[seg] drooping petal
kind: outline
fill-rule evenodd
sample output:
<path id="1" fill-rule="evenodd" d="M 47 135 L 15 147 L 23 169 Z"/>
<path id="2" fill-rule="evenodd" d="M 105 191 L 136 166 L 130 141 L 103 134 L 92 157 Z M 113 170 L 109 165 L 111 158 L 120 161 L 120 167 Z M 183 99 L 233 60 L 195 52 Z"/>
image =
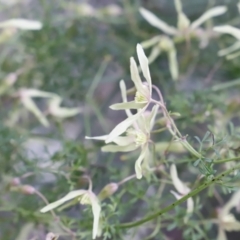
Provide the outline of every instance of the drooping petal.
<path id="1" fill-rule="evenodd" d="M 38 21 L 32 20 L 22 19 L 18 18 L 20 19 L 12 19 L 1 22 L 0 23 L 0 28 L 5 28 L 12 27 L 17 28 L 23 30 L 40 30 L 42 27 L 42 23 Z"/>
<path id="2" fill-rule="evenodd" d="M 224 56 L 233 52 L 239 49 L 240 49 L 240 43 L 238 40 L 237 42 L 230 46 L 224 49 L 221 49 L 218 53 L 219 56 Z"/>
<path id="3" fill-rule="evenodd" d="M 177 25 L 179 30 L 182 31 L 183 31 L 189 28 L 190 24 L 190 21 L 186 15 L 182 12 L 181 11 L 178 15 L 178 20 Z"/>
<path id="4" fill-rule="evenodd" d="M 177 29 L 171 26 L 170 26 L 166 23 L 160 19 L 155 15 L 151 12 L 147 10 L 144 8 L 140 8 L 139 10 L 141 14 L 145 19 L 148 23 L 157 28 L 170 35 L 176 35 L 177 33 Z"/>
<path id="5" fill-rule="evenodd" d="M 48 121 L 44 115 L 38 108 L 36 104 L 34 102 L 30 97 L 25 96 L 21 98 L 21 101 L 24 106 L 32 113 L 35 115 L 35 116 L 40 122 L 43 126 L 47 127 L 49 126 L 49 122 Z"/>
<path id="6" fill-rule="evenodd" d="M 137 179 L 141 179 L 142 177 L 142 162 L 145 157 L 146 154 L 148 150 L 148 147 L 147 146 L 143 148 L 140 155 L 136 161 L 135 163 L 135 167 L 136 177 Z"/>
<path id="7" fill-rule="evenodd" d="M 99 221 L 100 217 L 101 207 L 97 198 L 95 194 L 91 193 L 89 193 L 90 200 L 91 202 L 93 215 L 94 219 L 93 224 L 93 231 L 92 238 L 95 239 L 97 237 L 98 233 L 100 230 Z"/>
<path id="8" fill-rule="evenodd" d="M 78 197 L 86 193 L 88 191 L 84 190 L 74 190 L 76 191 L 72 191 L 67 194 L 67 195 L 62 198 L 61 199 L 49 204 L 40 210 L 40 212 L 44 213 L 49 211 L 55 208 L 56 208 L 66 202 L 70 200 Z"/>
<path id="9" fill-rule="evenodd" d="M 190 191 L 190 190 L 178 177 L 178 175 L 176 167 L 173 163 L 170 168 L 170 173 L 173 183 L 173 184 L 176 189 L 181 195 L 185 195 L 189 193 Z"/>
<path id="10" fill-rule="evenodd" d="M 149 65 L 148 60 L 141 45 L 139 44 L 137 44 L 137 53 L 139 61 L 142 71 L 143 74 L 148 83 L 150 91 L 151 91 L 152 87 L 152 83 L 149 69 Z"/>
<path id="11" fill-rule="evenodd" d="M 128 152 L 136 150 L 139 147 L 135 145 L 137 144 L 133 144 L 125 146 L 111 145 L 112 144 L 104 146 L 101 148 L 102 152 Z"/>
<path id="12" fill-rule="evenodd" d="M 221 26 L 217 26 L 213 28 L 214 31 L 222 33 L 229 34 L 236 38 L 236 39 L 240 40 L 240 29 L 237 28 L 229 25 L 225 25 Z"/>
<path id="13" fill-rule="evenodd" d="M 200 16 L 197 20 L 193 21 L 191 25 L 191 29 L 195 29 L 201 25 L 201 24 L 205 22 L 209 19 L 223 14 L 227 11 L 227 7 L 223 6 L 218 6 L 213 8 L 212 8 L 208 10 Z"/>
<path id="14" fill-rule="evenodd" d="M 130 101 L 132 102 L 120 103 L 114 104 L 110 106 L 111 109 L 116 110 L 134 109 L 144 108 L 143 107 L 147 104 L 145 103 L 137 103 L 134 101 Z"/>
<path id="15" fill-rule="evenodd" d="M 156 117 L 159 107 L 158 105 L 154 105 L 150 114 L 149 119 L 149 132 L 153 129 L 155 122 Z"/>
<path id="16" fill-rule="evenodd" d="M 138 70 L 137 65 L 133 57 L 131 57 L 130 60 L 130 66 L 131 78 L 134 83 L 135 86 L 138 92 L 144 95 L 146 95 L 146 89 L 144 87 L 139 74 Z"/>
<path id="17" fill-rule="evenodd" d="M 161 38 L 161 36 L 155 36 L 147 40 L 140 43 L 143 48 L 146 49 L 150 47 L 151 47 L 159 42 Z"/>
<path id="18" fill-rule="evenodd" d="M 218 231 L 218 233 L 217 240 L 228 240 L 228 239 L 224 230 L 224 229 L 219 226 Z"/>
<path id="19" fill-rule="evenodd" d="M 179 73 L 178 72 L 178 65 L 177 56 L 176 49 L 174 48 L 168 52 L 168 56 L 169 66 L 170 72 L 173 79 L 173 80 L 177 80 L 178 78 Z"/>

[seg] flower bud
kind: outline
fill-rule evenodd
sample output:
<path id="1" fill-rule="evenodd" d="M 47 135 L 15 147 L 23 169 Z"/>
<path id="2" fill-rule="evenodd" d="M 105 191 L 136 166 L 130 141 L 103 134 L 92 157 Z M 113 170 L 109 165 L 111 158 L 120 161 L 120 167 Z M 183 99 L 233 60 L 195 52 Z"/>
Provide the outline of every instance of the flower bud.
<path id="1" fill-rule="evenodd" d="M 15 186 L 19 186 L 21 183 L 20 179 L 17 177 L 16 177 L 12 179 L 11 180 L 9 184 L 11 187 Z"/>
<path id="2" fill-rule="evenodd" d="M 118 189 L 118 184 L 116 183 L 110 183 L 108 184 L 102 189 L 98 195 L 98 199 L 101 201 L 104 200 L 104 199 L 109 197 L 115 193 Z"/>
<path id="3" fill-rule="evenodd" d="M 35 193 L 35 188 L 29 185 L 23 185 L 19 187 L 20 192 L 27 195 L 31 195 Z"/>
<path id="4" fill-rule="evenodd" d="M 56 240 L 60 237 L 59 236 L 51 232 L 47 234 L 45 240 Z"/>

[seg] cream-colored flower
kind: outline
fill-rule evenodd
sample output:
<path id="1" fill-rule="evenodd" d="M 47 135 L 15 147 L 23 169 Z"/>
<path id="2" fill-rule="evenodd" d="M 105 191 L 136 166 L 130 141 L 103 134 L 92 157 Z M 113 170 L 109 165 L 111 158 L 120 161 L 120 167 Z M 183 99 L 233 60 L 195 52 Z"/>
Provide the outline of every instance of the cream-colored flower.
<path id="1" fill-rule="evenodd" d="M 98 199 L 91 189 L 87 190 L 77 190 L 69 192 L 68 194 L 59 200 L 55 201 L 56 202 L 51 203 L 40 210 L 40 212 L 44 213 L 49 211 L 60 206 L 61 205 L 69 201 L 70 200 L 78 200 L 80 204 L 87 205 L 91 205 L 94 219 L 93 224 L 93 230 L 92 237 L 94 240 L 97 236 L 100 228 L 99 225 L 99 221 L 100 217 L 101 207 L 99 203 Z"/>
<path id="2" fill-rule="evenodd" d="M 140 44 L 137 44 L 137 53 L 141 68 L 144 76 L 146 80 L 146 83 L 141 80 L 138 70 L 137 65 L 133 57 L 130 59 L 131 65 L 130 63 L 131 77 L 134 83 L 137 91 L 136 90 L 135 100 L 127 103 L 126 88 L 124 82 L 125 81 L 121 81 L 120 86 L 121 90 L 123 99 L 124 99 L 122 103 L 118 103 L 110 106 L 111 109 L 118 110 L 127 110 L 128 116 L 125 120 L 118 124 L 110 133 L 107 138 L 101 139 L 108 143 L 113 142 L 115 138 L 116 138 L 125 132 L 130 126 L 134 124 L 141 115 L 147 108 L 151 100 L 152 92 L 152 85 L 150 73 L 148 64 L 148 60 Z M 138 109 L 137 113 L 133 115 L 128 109 Z"/>
<path id="3" fill-rule="evenodd" d="M 136 175 L 138 179 L 142 178 L 142 162 L 146 166 L 148 166 L 149 158 L 149 148 L 148 146 L 150 141 L 150 137 L 151 131 L 154 126 L 155 120 L 158 110 L 158 105 L 154 105 L 151 112 L 146 111 L 139 114 L 138 112 L 138 118 L 130 125 L 128 127 L 125 131 L 126 136 L 118 136 L 112 139 L 112 144 L 107 145 L 102 147 L 102 152 L 128 152 L 133 151 L 139 148 L 142 150 L 135 164 L 135 169 Z M 126 100 L 126 87 L 124 81 L 120 81 L 120 86 L 122 94 L 123 102 L 127 101 Z M 103 140 L 108 144 L 109 135 L 103 135 L 105 136 L 93 137 L 85 137 L 88 139 Z M 134 116 L 127 108 L 126 113 L 129 120 Z"/>
<path id="4" fill-rule="evenodd" d="M 230 213 L 231 209 L 235 207 L 238 211 L 239 210 L 240 202 L 240 190 L 238 190 L 238 191 L 234 193 L 230 200 L 224 205 L 222 209 L 219 210 L 218 217 L 219 222 L 218 235 L 217 240 L 227 240 L 227 237 L 225 231 L 240 231 L 240 222 L 236 220 L 236 219 L 233 214 Z"/>
<path id="5" fill-rule="evenodd" d="M 173 163 L 170 168 L 170 173 L 174 187 L 176 188 L 177 192 L 171 190 L 171 192 L 176 198 L 178 200 L 185 196 L 186 195 L 191 191 L 190 188 L 187 187 L 185 183 L 184 183 L 179 179 L 176 166 Z M 189 214 L 193 212 L 194 208 L 194 203 L 192 198 L 188 198 L 187 201 L 187 213 Z M 187 219 L 188 218 L 185 218 L 185 222 Z"/>
<path id="6" fill-rule="evenodd" d="M 173 42 L 178 42 L 184 40 L 184 39 L 188 40 L 192 37 L 198 37 L 201 41 L 200 46 L 206 45 L 207 40 L 205 35 L 208 35 L 208 31 L 203 32 L 203 31 L 200 27 L 203 23 L 212 18 L 220 15 L 226 12 L 227 8 L 224 6 L 219 6 L 209 9 L 196 20 L 191 23 L 187 17 L 182 10 L 182 5 L 180 0 L 175 0 L 175 7 L 177 12 L 178 18 L 177 27 L 170 26 L 151 12 L 144 8 L 139 9 L 140 13 L 148 23 L 157 28 L 167 35 L 172 36 L 173 40 L 169 37 L 161 35 L 158 35 L 152 38 L 141 43 L 144 48 L 148 48 L 152 47 L 152 50 L 149 56 L 149 64 L 153 62 L 162 52 L 167 52 L 168 56 L 169 65 L 171 76 L 175 81 L 178 77 L 178 66 L 176 50 Z"/>

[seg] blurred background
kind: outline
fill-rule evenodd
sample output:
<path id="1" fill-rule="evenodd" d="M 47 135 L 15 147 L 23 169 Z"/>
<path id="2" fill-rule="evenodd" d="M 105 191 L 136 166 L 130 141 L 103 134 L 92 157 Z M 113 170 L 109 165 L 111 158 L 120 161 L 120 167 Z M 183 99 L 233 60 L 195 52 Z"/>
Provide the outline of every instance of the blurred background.
<path id="1" fill-rule="evenodd" d="M 35 31 L 26 31 L 4 28 L 0 29 L 0 153 L 0 239 L 5 240 L 44 239 L 47 231 L 60 231 L 51 221 L 51 216 L 38 212 L 45 204 L 42 200 L 26 191 L 10 191 L 10 185 L 18 181 L 38 189 L 50 202 L 58 199 L 72 189 L 84 188 L 88 185 L 82 176 L 89 174 L 92 178 L 94 189 L 97 193 L 109 182 L 119 181 L 125 177 L 134 173 L 134 162 L 127 159 L 137 155 L 126 156 L 101 153 L 100 148 L 104 143 L 88 141 L 83 137 L 108 134 L 114 126 L 126 117 L 124 112 L 109 110 L 109 105 L 120 101 L 119 81 L 124 78 L 128 87 L 132 87 L 129 68 L 129 58 L 136 55 L 136 44 L 162 33 L 151 25 L 138 12 L 139 7 L 146 8 L 171 25 L 176 27 L 177 17 L 173 0 L 91 0 L 87 1 L 57 0 L 0 0 L 0 21 L 16 18 L 22 18 L 40 21 L 43 25 L 42 29 Z M 222 92 L 221 84 L 230 83 L 240 78 L 240 57 L 229 61 L 217 55 L 219 50 L 232 44 L 235 40 L 229 36 L 225 35 L 211 40 L 204 49 L 199 48 L 199 40 L 192 40 L 189 47 L 185 42 L 176 45 L 179 68 L 179 80 L 173 81 L 169 72 L 167 56 L 163 53 L 151 64 L 150 69 L 153 82 L 160 88 L 170 111 L 182 113 L 176 121 L 179 128 L 186 134 L 203 137 L 209 127 L 212 131 L 223 130 L 222 125 L 231 120 L 237 124 L 238 111 L 240 102 L 239 95 L 239 84 Z M 131 181 L 106 207 L 106 217 L 122 222 L 131 220 L 144 215 L 146 208 L 156 202 L 154 191 L 158 180 L 151 180 L 151 188 L 145 180 L 138 185 Z M 22 89 L 35 89 L 56 94 L 62 98 L 62 106 L 69 108 L 78 108 L 80 113 L 68 118 L 58 118 L 52 114 L 47 115 L 49 126 L 43 126 L 37 117 L 24 107 L 19 97 Z M 225 5 L 229 9 L 226 13 L 213 19 L 211 24 L 215 25 L 229 24 L 240 27 L 240 16 L 237 7 L 238 0 L 182 0 L 184 12 L 193 21 L 209 8 L 218 5 Z M 76 206 L 63 216 L 63 221 L 66 226 L 79 232 L 79 239 L 91 239 L 92 215 L 89 210 L 79 213 L 82 207 Z M 132 238 L 127 231 L 117 232 L 109 228 L 101 239 L 145 239 L 148 231 L 143 227 Z M 185 239 L 182 229 L 168 231 L 169 239 Z M 46 99 L 37 97 L 35 103 L 42 112 L 46 111 Z M 215 215 L 213 207 L 217 203 L 213 201 L 204 203 L 205 209 L 213 209 L 207 214 Z M 167 136 L 163 134 L 155 139 L 168 141 Z M 216 235 L 216 228 L 209 232 L 213 240 Z M 166 239 L 157 234 L 153 239 Z M 232 235 L 230 239 L 238 239 L 240 235 L 236 234 L 236 238 Z M 59 239 L 73 239 L 64 235 Z M 141 202 L 148 197 L 148 204 Z M 195 239 L 208 239 L 201 236 Z M 148 48 L 145 53 L 151 54 Z M 125 198 L 120 196 L 126 193 Z"/>

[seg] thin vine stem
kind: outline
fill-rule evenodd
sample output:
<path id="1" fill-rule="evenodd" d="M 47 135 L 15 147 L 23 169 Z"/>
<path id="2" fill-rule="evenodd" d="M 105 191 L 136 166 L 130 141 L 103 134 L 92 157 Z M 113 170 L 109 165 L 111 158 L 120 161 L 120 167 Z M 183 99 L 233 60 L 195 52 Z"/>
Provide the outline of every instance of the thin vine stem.
<path id="1" fill-rule="evenodd" d="M 218 181 L 222 178 L 234 171 L 238 169 L 240 169 L 240 164 L 236 165 L 236 166 L 224 171 L 215 177 L 210 180 L 207 181 L 180 199 L 176 201 L 168 206 L 157 212 L 151 215 L 145 217 L 137 221 L 127 223 L 123 223 L 116 226 L 118 228 L 129 228 L 136 227 L 154 219 L 160 216 L 161 216 L 167 212 L 168 212 L 177 206 L 184 202 L 189 198 L 194 196 L 208 187 Z"/>

